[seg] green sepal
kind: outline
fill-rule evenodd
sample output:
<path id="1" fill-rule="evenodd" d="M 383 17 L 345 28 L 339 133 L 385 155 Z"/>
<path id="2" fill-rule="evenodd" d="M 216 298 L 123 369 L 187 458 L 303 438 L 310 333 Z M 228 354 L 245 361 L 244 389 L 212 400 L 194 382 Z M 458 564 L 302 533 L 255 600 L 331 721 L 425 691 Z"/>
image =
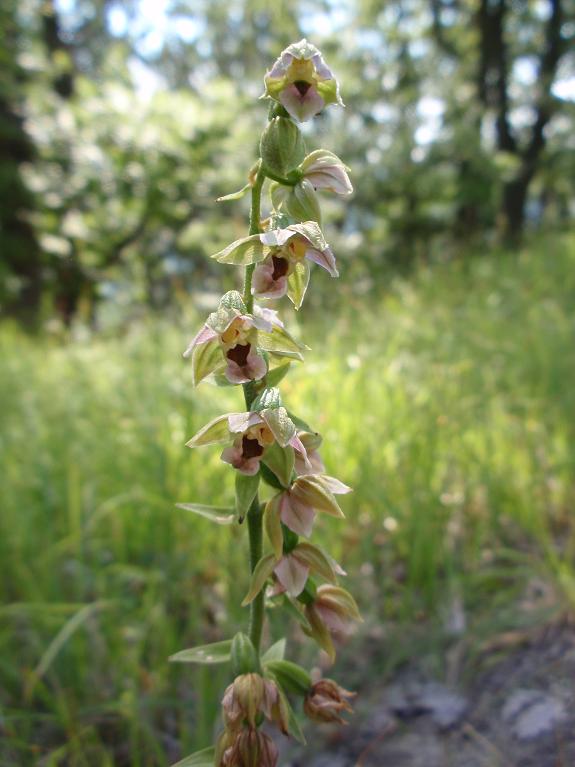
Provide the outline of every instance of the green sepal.
<path id="1" fill-rule="evenodd" d="M 239 522 L 241 523 L 245 517 L 257 493 L 259 482 L 259 475 L 246 475 L 236 471 L 235 485 L 236 497 L 236 510 Z"/>
<path id="2" fill-rule="evenodd" d="M 296 263 L 293 271 L 288 278 L 288 288 L 287 293 L 288 297 L 292 302 L 296 310 L 299 310 L 303 302 L 310 278 L 310 265 L 308 260 L 305 259 Z"/>
<path id="3" fill-rule="evenodd" d="M 274 472 L 265 464 L 266 456 L 274 453 L 276 445 L 273 445 L 268 448 L 264 454 L 264 458 L 260 464 L 260 473 L 261 477 L 267 484 L 275 489 L 283 490 L 284 487 Z M 294 450 L 288 447 L 289 448 L 280 448 L 280 450 Z"/>
<path id="4" fill-rule="evenodd" d="M 192 448 L 228 442 L 230 438 L 230 434 L 228 426 L 228 413 L 214 419 L 199 430 L 186 444 L 186 446 Z"/>
<path id="5" fill-rule="evenodd" d="M 269 662 L 283 660 L 285 655 L 286 645 L 287 641 L 286 638 L 282 638 L 269 647 L 266 651 L 262 656 L 261 661 L 264 665 Z"/>
<path id="6" fill-rule="evenodd" d="M 301 744 L 305 746 L 307 743 L 303 732 L 292 707 L 284 691 L 281 686 L 277 687 L 288 715 L 288 730 L 290 735 Z"/>
<path id="7" fill-rule="evenodd" d="M 279 407 L 267 408 L 261 411 L 262 418 L 270 429 L 278 444 L 283 448 L 287 446 L 292 438 L 296 435 L 296 428 L 289 416 L 286 409 L 282 406 Z"/>
<path id="8" fill-rule="evenodd" d="M 210 257 L 221 263 L 243 266 L 258 263 L 264 259 L 269 249 L 264 247 L 260 240 L 258 234 L 245 237 L 235 241 L 222 250 Z"/>
<path id="9" fill-rule="evenodd" d="M 192 663 L 206 665 L 211 665 L 229 662 L 231 658 L 232 639 L 187 649 L 181 651 L 169 657 L 169 662 Z"/>
<path id="10" fill-rule="evenodd" d="M 283 551 L 283 540 L 282 527 L 280 517 L 279 502 L 282 495 L 276 495 L 269 500 L 266 504 L 263 519 L 264 526 L 277 562 L 281 559 Z"/>
<path id="11" fill-rule="evenodd" d="M 172 765 L 171 767 L 214 767 L 215 749 L 213 746 L 195 753 Z"/>
<path id="12" fill-rule="evenodd" d="M 219 334 L 223 333 L 237 316 L 247 313 L 247 309 L 243 301 L 241 294 L 235 289 L 224 294 L 220 300 L 217 310 L 209 315 L 206 321 L 206 325 L 214 331 Z"/>
<path id="13" fill-rule="evenodd" d="M 257 564 L 252 574 L 248 592 L 242 603 L 244 607 L 251 603 L 264 587 L 266 582 L 271 575 L 276 564 L 275 554 L 271 553 L 262 557 Z"/>
<path id="14" fill-rule="evenodd" d="M 205 378 L 217 369 L 225 366 L 225 360 L 223 359 L 222 350 L 217 339 L 213 339 L 204 344 L 196 345 L 192 354 L 192 373 L 193 385 L 196 386 Z"/>
<path id="15" fill-rule="evenodd" d="M 309 691 L 312 685 L 312 681 L 308 672 L 302 667 L 290 661 L 282 660 L 269 661 L 265 663 L 265 669 L 272 674 L 287 693 L 294 693 L 298 695 L 305 696 Z"/>
<path id="16" fill-rule="evenodd" d="M 275 387 L 267 387 L 261 392 L 251 404 L 250 409 L 253 412 L 259 412 L 265 409 L 279 408 L 281 405 L 281 398 L 279 390 Z"/>
<path id="17" fill-rule="evenodd" d="M 236 515 L 233 508 L 225 507 L 220 507 L 201 504 L 189 503 L 177 503 L 176 507 L 183 510 L 191 512 L 217 524 L 222 525 L 229 525 L 236 521 Z"/>
<path id="18" fill-rule="evenodd" d="M 279 482 L 280 489 L 284 489 L 290 486 L 295 463 L 295 450 L 289 445 L 282 447 L 279 444 L 275 443 L 265 450 L 262 460 L 262 463 L 269 469 Z M 264 479 L 273 486 L 278 487 L 277 483 L 270 482 L 268 477 L 264 474 Z"/>
<path id="19" fill-rule="evenodd" d="M 261 332 L 258 337 L 258 347 L 266 351 L 285 354 L 289 353 L 292 358 L 303 361 L 302 351 L 309 349 L 304 345 L 299 343 L 282 327 L 274 326 L 270 333 L 265 332 Z"/>
<path id="20" fill-rule="evenodd" d="M 298 558 L 306 563 L 312 571 L 316 573 L 326 580 L 333 584 L 337 583 L 337 578 L 332 564 L 330 560 L 322 550 L 317 546 L 306 541 L 300 541 L 297 546 L 297 554 Z"/>
<path id="21" fill-rule="evenodd" d="M 231 644 L 231 659 L 233 672 L 235 676 L 251 673 L 259 673 L 260 669 L 259 657 L 249 637 L 244 632 L 239 632 L 234 637 Z"/>

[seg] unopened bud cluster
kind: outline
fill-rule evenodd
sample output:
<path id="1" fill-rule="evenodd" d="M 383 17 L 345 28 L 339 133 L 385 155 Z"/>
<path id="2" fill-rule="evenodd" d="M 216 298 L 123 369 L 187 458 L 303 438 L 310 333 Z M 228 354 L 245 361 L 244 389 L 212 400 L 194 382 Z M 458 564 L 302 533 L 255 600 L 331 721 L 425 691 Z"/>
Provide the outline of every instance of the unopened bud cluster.
<path id="1" fill-rule="evenodd" d="M 307 347 L 291 335 L 275 310 L 255 302 L 287 297 L 297 310 L 303 305 L 314 263 L 333 277 L 338 277 L 336 258 L 323 233 L 319 191 L 345 196 L 353 192 L 346 165 L 330 151 L 321 148 L 308 153 L 297 123 L 314 117 L 329 104 L 342 104 L 337 81 L 316 47 L 303 40 L 286 48 L 265 76 L 265 98 L 271 99 L 269 121 L 260 140 L 260 158 L 249 171 L 247 186 L 221 200 L 234 200 L 250 192 L 252 201 L 249 233 L 213 255 L 218 262 L 244 268 L 244 291 L 227 291 L 190 343 L 184 355 L 191 358 L 194 385 L 209 378 L 220 385 L 242 385 L 246 409 L 217 416 L 189 440 L 188 447 L 221 446 L 221 460 L 235 469 L 235 518 L 240 524 L 246 517 L 250 543 L 251 579 L 243 605 L 250 605 L 250 635 L 239 633 L 230 641 L 181 652 L 173 659 L 200 662 L 219 653 L 231 662 L 235 676 L 222 699 L 223 729 L 214 747 L 198 754 L 217 767 L 275 767 L 279 750 L 266 730 L 300 736 L 291 701 L 299 697 L 309 720 L 343 723 L 342 713 L 351 711 L 351 694 L 327 678 L 313 683 L 307 670 L 285 659 L 285 638 L 260 653 L 265 598 L 296 615 L 305 632 L 334 660 L 334 639 L 345 635 L 361 617 L 352 595 L 337 583 L 345 571 L 321 548 L 310 541 L 317 515 L 344 517 L 337 498 L 352 489 L 327 473 L 320 454 L 322 436 L 283 404 L 278 385 L 293 363 L 302 362 Z M 201 504 L 186 504 L 186 508 L 222 523 L 221 510 Z M 263 219 L 261 212 L 261 194 L 267 182 L 271 212 Z M 263 551 L 261 542 L 264 529 L 270 549 Z M 265 501 L 259 498 L 263 487 L 267 487 Z"/>

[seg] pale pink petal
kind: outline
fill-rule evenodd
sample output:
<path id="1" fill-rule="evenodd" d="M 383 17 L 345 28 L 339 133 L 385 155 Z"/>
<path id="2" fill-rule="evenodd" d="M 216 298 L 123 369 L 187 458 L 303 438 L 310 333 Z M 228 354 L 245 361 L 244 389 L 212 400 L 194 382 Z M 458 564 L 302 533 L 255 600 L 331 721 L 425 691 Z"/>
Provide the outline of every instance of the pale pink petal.
<path id="1" fill-rule="evenodd" d="M 306 463 L 301 455 L 296 452 L 295 457 L 295 470 L 297 475 L 299 476 L 307 474 L 323 474 L 325 471 L 325 466 L 321 458 L 319 451 L 315 450 L 307 451 L 307 456 L 308 462 Z"/>
<path id="2" fill-rule="evenodd" d="M 307 455 L 307 452 L 305 447 L 299 438 L 297 434 L 290 439 L 288 444 L 301 454 L 304 464 L 308 471 L 309 472 L 312 467 Z"/>
<path id="3" fill-rule="evenodd" d="M 263 298 L 279 298 L 283 296 L 287 293 L 287 275 L 282 276 L 277 279 L 273 280 L 274 264 L 265 262 L 258 265 L 254 271 L 253 275 L 252 292 L 255 296 Z"/>
<path id="4" fill-rule="evenodd" d="M 239 433 L 247 431 L 251 427 L 259 424 L 263 422 L 263 420 L 259 414 L 255 412 L 243 412 L 241 413 L 231 413 L 228 417 L 228 427 L 231 433 Z"/>
<path id="5" fill-rule="evenodd" d="M 323 58 L 322 54 L 319 52 L 311 57 L 313 63 L 317 74 L 322 80 L 330 80 L 334 79 L 334 75 L 330 68 L 328 67 Z"/>
<path id="6" fill-rule="evenodd" d="M 309 567 L 300 561 L 294 556 L 290 554 L 283 557 L 275 567 L 274 571 L 278 579 L 289 595 L 296 598 L 303 590 L 305 586 L 309 572 Z"/>
<path id="7" fill-rule="evenodd" d="M 264 360 L 252 347 L 246 359 L 246 364 L 241 366 L 233 360 L 227 358 L 227 365 L 225 371 L 225 375 L 228 381 L 235 384 L 241 384 L 255 380 L 259 380 L 267 373 L 267 366 Z"/>
<path id="8" fill-rule="evenodd" d="M 255 457 L 247 459 L 243 457 L 241 444 L 237 446 L 233 445 L 224 449 L 220 457 L 222 461 L 229 464 L 242 473 L 246 475 L 253 476 L 259 471 L 260 465 L 260 457 Z"/>
<path id="9" fill-rule="evenodd" d="M 190 343 L 183 355 L 186 359 L 192 354 L 195 347 L 206 343 L 211 340 L 217 337 L 217 333 L 206 325 L 204 325 Z"/>
<path id="10" fill-rule="evenodd" d="M 291 54 L 284 52 L 275 62 L 271 69 L 266 74 L 266 78 L 272 78 L 276 79 L 285 76 L 286 73 L 294 58 Z"/>
<path id="11" fill-rule="evenodd" d="M 322 251 L 312 247 L 310 247 L 306 250 L 305 257 L 327 270 L 332 277 L 338 277 L 339 275 L 333 253 L 329 247 Z"/>
<path id="12" fill-rule="evenodd" d="M 334 494 L 346 494 L 352 492 L 352 488 L 346 485 L 339 480 L 333 477 L 326 475 L 321 477 L 322 483 Z"/>
<path id="13" fill-rule="evenodd" d="M 261 243 L 269 247 L 281 247 L 294 236 L 294 232 L 287 229 L 275 229 L 260 234 L 259 237 Z"/>
<path id="14" fill-rule="evenodd" d="M 325 105 L 324 99 L 319 94 L 314 86 L 310 86 L 304 96 L 300 93 L 295 85 L 291 84 L 282 90 L 279 96 L 279 101 L 293 118 L 301 122 L 306 121 L 321 111 Z"/>
<path id="15" fill-rule="evenodd" d="M 328 629 L 332 632 L 339 634 L 347 634 L 353 626 L 353 621 L 349 618 L 343 616 L 338 612 L 320 604 L 317 604 L 315 608 L 321 619 Z"/>
<path id="16" fill-rule="evenodd" d="M 347 196 L 353 192 L 353 188 L 349 179 L 348 175 L 343 167 L 334 165 L 322 168 L 314 169 L 306 171 L 305 176 L 310 182 L 315 189 L 322 189 L 333 192 L 342 196 Z"/>
<path id="17" fill-rule="evenodd" d="M 298 535 L 309 537 L 312 531 L 315 514 L 313 507 L 303 503 L 294 497 L 289 491 L 285 491 L 282 495 L 280 501 L 280 516 L 283 523 L 291 530 Z"/>
<path id="18" fill-rule="evenodd" d="M 254 308 L 254 324 L 256 328 L 265 332 L 271 332 L 273 327 L 284 328 L 284 323 L 279 318 L 278 312 L 270 309 L 256 306 Z"/>

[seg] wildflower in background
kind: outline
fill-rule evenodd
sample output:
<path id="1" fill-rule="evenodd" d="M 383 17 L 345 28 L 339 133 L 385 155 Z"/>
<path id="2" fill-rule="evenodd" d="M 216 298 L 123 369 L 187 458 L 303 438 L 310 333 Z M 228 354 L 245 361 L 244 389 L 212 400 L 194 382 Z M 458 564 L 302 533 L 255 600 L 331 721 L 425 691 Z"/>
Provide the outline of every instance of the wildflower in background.
<path id="1" fill-rule="evenodd" d="M 302 346 L 295 341 L 287 331 L 275 311 L 255 306 L 253 314 L 248 314 L 240 294 L 236 291 L 230 291 L 222 297 L 217 311 L 210 314 L 206 322 L 188 346 L 183 357 L 192 357 L 194 380 L 196 385 L 211 373 L 223 370 L 225 377 L 230 383 L 239 384 L 263 378 L 268 370 L 268 366 L 258 347 L 268 350 L 275 356 L 302 359 L 301 350 Z"/>
<path id="2" fill-rule="evenodd" d="M 231 445 L 223 450 L 221 460 L 230 464 L 241 473 L 252 476 L 259 472 L 260 462 L 265 456 L 266 450 L 276 443 L 282 448 L 292 448 L 300 453 L 304 462 L 307 461 L 306 449 L 298 436 L 296 428 L 283 407 L 269 407 L 257 412 L 252 411 L 226 414 L 218 417 L 204 427 L 185 444 L 191 448 L 224 443 L 232 441 Z"/>
<path id="3" fill-rule="evenodd" d="M 346 722 L 340 715 L 342 711 L 354 713 L 348 699 L 355 697 L 355 693 L 346 690 L 330 679 L 321 679 L 313 685 L 304 702 L 304 711 L 307 716 L 314 721 L 325 723 L 333 723 L 346 724 Z"/>
<path id="4" fill-rule="evenodd" d="M 264 95 L 281 103 L 289 114 L 298 121 L 305 121 L 316 115 L 328 104 L 336 103 L 343 106 L 339 91 L 339 85 L 332 72 L 326 64 L 319 50 L 313 45 L 304 39 L 287 47 L 264 77 L 265 91 Z"/>

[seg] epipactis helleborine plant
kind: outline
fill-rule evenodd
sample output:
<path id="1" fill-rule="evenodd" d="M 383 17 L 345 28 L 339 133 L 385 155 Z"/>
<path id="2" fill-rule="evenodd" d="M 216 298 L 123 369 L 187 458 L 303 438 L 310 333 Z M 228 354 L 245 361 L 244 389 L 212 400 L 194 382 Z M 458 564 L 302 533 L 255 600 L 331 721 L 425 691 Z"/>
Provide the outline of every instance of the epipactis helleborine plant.
<path id="1" fill-rule="evenodd" d="M 178 505 L 220 525 L 248 522 L 251 580 L 243 604 L 250 607 L 249 631 L 238 633 L 231 639 L 178 652 L 170 660 L 203 664 L 231 663 L 233 677 L 222 699 L 222 729 L 215 744 L 179 762 L 180 767 L 276 767 L 279 751 L 272 737 L 260 728 L 266 721 L 280 733 L 305 742 L 292 705 L 298 697 L 304 714 L 313 721 L 345 723 L 340 714 L 351 711 L 352 694 L 330 679 L 313 679 L 308 671 L 285 658 L 286 638 L 279 638 L 263 652 L 261 647 L 266 605 L 285 608 L 333 662 L 335 658 L 334 639 L 344 636 L 361 617 L 352 595 L 337 584 L 344 571 L 324 550 L 309 541 L 318 513 L 337 518 L 344 517 L 337 498 L 352 489 L 326 472 L 319 450 L 322 438 L 313 428 L 285 408 L 278 387 L 293 361 L 301 361 L 307 348 L 287 331 L 277 312 L 254 301 L 289 298 L 296 310 L 302 306 L 314 263 L 336 278 L 338 274 L 335 257 L 323 234 L 318 191 L 347 196 L 353 192 L 348 169 L 337 156 L 324 148 L 307 153 L 297 122 L 309 120 L 330 104 L 342 104 L 338 82 L 316 47 L 304 40 L 288 46 L 265 76 L 265 98 L 272 99 L 268 122 L 260 142 L 260 157 L 249 173 L 247 186 L 221 200 L 234 200 L 251 192 L 250 232 L 212 256 L 219 262 L 244 268 L 244 292 L 227 291 L 190 343 L 183 356 L 191 357 L 194 385 L 211 378 L 219 385 L 242 385 L 246 410 L 217 416 L 188 441 L 189 448 L 222 445 L 221 460 L 235 469 L 235 506 L 229 509 L 192 503 Z M 261 217 L 261 195 L 267 180 L 272 208 L 266 220 Z M 270 545 L 269 553 L 263 550 L 264 529 Z M 267 500 L 260 499 L 264 484 L 268 486 Z"/>

